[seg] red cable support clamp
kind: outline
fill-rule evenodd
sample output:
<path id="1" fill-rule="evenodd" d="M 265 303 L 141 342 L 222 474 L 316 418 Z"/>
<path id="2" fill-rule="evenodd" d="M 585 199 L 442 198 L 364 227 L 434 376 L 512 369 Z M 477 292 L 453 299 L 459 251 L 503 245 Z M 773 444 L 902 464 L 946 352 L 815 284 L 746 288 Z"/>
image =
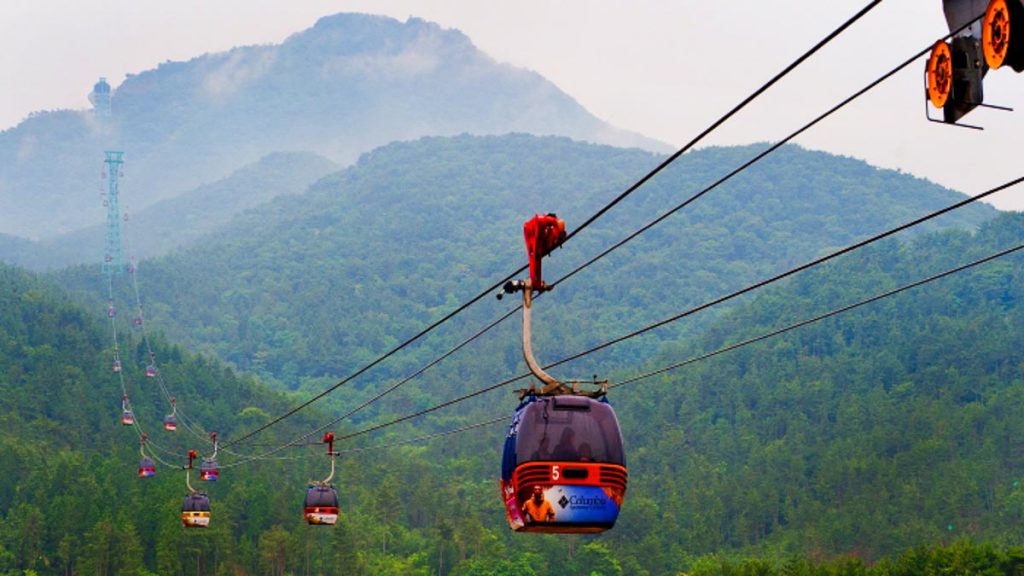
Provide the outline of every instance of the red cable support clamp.
<path id="1" fill-rule="evenodd" d="M 554 214 L 550 213 L 544 216 L 536 215 L 531 219 L 524 223 L 524 236 L 529 259 L 531 286 L 534 291 L 545 291 L 547 287 L 542 278 L 542 258 L 561 245 L 566 238 L 565 222 Z"/>

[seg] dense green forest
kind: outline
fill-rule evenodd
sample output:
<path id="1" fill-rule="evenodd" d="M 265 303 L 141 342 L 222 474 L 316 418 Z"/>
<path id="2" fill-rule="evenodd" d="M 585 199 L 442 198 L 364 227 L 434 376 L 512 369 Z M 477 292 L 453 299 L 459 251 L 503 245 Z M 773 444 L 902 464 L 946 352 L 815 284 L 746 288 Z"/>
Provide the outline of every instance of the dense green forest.
<path id="1" fill-rule="evenodd" d="M 406 574 L 483 575 L 827 574 L 1010 573 L 1019 570 L 1024 513 L 1022 437 L 1022 261 L 1016 255 L 756 345 L 612 391 L 629 454 L 630 486 L 617 527 L 597 537 L 509 534 L 496 490 L 503 424 L 395 447 L 347 452 L 465 426 L 512 412 L 513 395 L 496 393 L 338 447 L 342 518 L 335 528 L 305 526 L 299 508 L 306 481 L 327 475 L 322 446 L 292 448 L 283 460 L 262 460 L 226 469 L 210 490 L 215 520 L 207 531 L 183 531 L 176 514 L 185 490 L 182 472 L 161 466 L 155 479 L 137 479 L 138 436 L 118 424 L 120 387 L 110 370 L 111 342 L 102 301 L 83 297 L 84 309 L 43 277 L 0 266 L 0 459 L 0 574 Z M 501 210 L 414 191 L 431 176 L 406 180 L 406 203 L 363 228 L 362 243 L 340 243 L 331 236 L 353 228 L 368 211 L 385 211 L 387 189 L 370 186 L 371 157 L 308 192 L 306 211 L 271 220 L 274 210 L 251 213 L 222 234 L 223 243 L 140 266 L 152 327 L 173 326 L 171 310 L 184 309 L 198 334 L 274 319 L 303 329 L 264 325 L 251 341 L 302 364 L 320 357 L 322 377 L 303 376 L 305 386 L 323 385 L 419 326 L 521 261 L 518 228 L 528 208 Z M 598 275 L 628 274 L 633 282 L 558 289 L 537 305 L 575 309 L 575 321 L 552 313 L 537 349 L 547 355 L 602 340 L 803 259 L 951 201 L 956 195 L 846 159 L 848 188 L 801 188 L 773 213 L 758 204 L 765 240 L 715 246 L 723 258 L 741 246 L 774 254 L 771 265 L 728 259 L 722 278 L 708 272 L 686 293 L 689 277 L 662 287 L 700 248 L 684 231 L 718 224 L 726 231 L 756 230 L 738 208 L 783 192 L 783 173 L 799 188 L 800 163 L 822 158 L 791 147 L 792 170 L 755 174 L 749 189 L 737 185 L 725 207 L 686 217 Z M 1024 215 L 977 210 L 948 229 L 891 240 L 810 271 L 693 326 L 594 361 L 615 382 L 752 336 L 1024 241 Z M 251 362 L 243 367 L 279 381 L 267 386 L 216 359 L 156 338 L 161 373 L 195 422 L 229 440 L 280 413 L 305 393 L 274 391 L 288 375 Z M 511 323 L 468 354 L 335 430 L 342 434 L 489 384 L 516 366 L 518 327 Z M 445 164 L 469 146 L 485 147 L 480 174 L 496 173 L 510 142 L 540 149 L 523 174 L 544 163 L 567 178 L 554 211 L 584 213 L 607 195 L 582 194 L 552 158 L 576 148 L 585 171 L 609 166 L 609 150 L 546 138 L 430 140 L 382 149 L 390 164 L 430 143 L 438 181 L 451 182 L 467 168 Z M 202 439 L 155 429 L 167 403 L 142 374 L 144 347 L 125 314 L 119 316 L 129 389 L 141 423 L 177 466 L 188 448 L 209 452 Z M 233 450 L 247 454 L 295 437 L 395 380 L 391 375 L 339 390 L 325 407 L 303 414 Z M 102 293 L 95 268 L 57 277 L 77 294 Z M 596 246 L 582 240 L 577 254 L 568 245 L 548 262 L 556 276 Z M 398 359 L 390 374 L 403 374 L 445 347 L 442 341 Z M 354 352 L 306 351 L 302 346 L 329 339 L 360 341 Z M 837 215 L 818 203 L 843 198 L 879 208 Z M 800 226 L 829 230 L 831 234 L 784 243 L 768 238 L 773 230 L 792 239 Z M 497 242 L 476 225 L 486 214 L 512 229 Z M 722 149 L 694 158 L 717 166 L 731 153 L 744 158 L 750 149 Z M 312 274 L 331 265 L 327 255 L 364 265 L 336 263 L 340 276 Z M 376 297 L 378 308 L 359 307 L 357 286 Z M 621 152 L 623 175 L 607 184 L 614 191 L 626 178 L 631 152 Z M 513 177 L 515 197 L 538 186 Z M 625 221 L 593 234 L 616 239 Z M 457 190 L 497 191 L 472 180 Z M 228 267 L 251 251 L 258 257 Z M 679 179 L 665 187 L 678 195 Z"/>
<path id="2" fill-rule="evenodd" d="M 514 136 L 435 138 L 389 145 L 364 156 L 356 166 L 320 180 L 303 195 L 281 197 L 242 216 L 192 249 L 143 263 L 140 274 L 147 312 L 172 340 L 209 353 L 289 389 L 322 387 L 323 381 L 347 375 L 525 263 L 521 223 L 536 212 L 557 212 L 572 229 L 658 162 L 652 154 L 550 138 Z M 961 199 L 963 195 L 907 175 L 875 168 L 863 162 L 788 146 L 573 278 L 543 299 L 538 340 L 543 359 L 554 359 L 765 276 Z M 686 156 L 551 257 L 546 269 L 556 279 L 763 150 L 763 146 L 705 149 Z M 517 304 L 489 299 L 422 344 L 354 384 L 357 389 L 407 374 Z M 444 394 L 465 379 L 497 380 L 522 367 L 520 355 L 506 345 L 519 329 L 512 321 L 481 342 L 487 356 L 503 360 L 484 368 L 456 357 L 458 380 L 425 376 L 433 389 Z M 599 359 L 599 372 L 647 359 L 660 342 L 694 332 L 713 317 L 710 313 Z M 922 228 L 952 227 L 973 228 L 996 212 L 978 204 Z M 82 267 L 58 277 L 84 300 L 97 297 L 91 269 Z"/>

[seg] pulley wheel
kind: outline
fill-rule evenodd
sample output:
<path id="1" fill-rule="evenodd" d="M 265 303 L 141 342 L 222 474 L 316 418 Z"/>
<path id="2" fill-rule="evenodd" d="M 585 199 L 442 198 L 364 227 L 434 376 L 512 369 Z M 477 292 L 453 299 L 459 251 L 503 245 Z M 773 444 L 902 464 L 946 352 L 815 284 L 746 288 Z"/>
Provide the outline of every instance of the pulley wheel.
<path id="1" fill-rule="evenodd" d="M 951 51 L 949 45 L 945 42 L 940 40 L 934 44 L 926 67 L 927 87 L 928 98 L 932 105 L 940 109 L 944 107 L 950 94 L 952 79 L 952 70 Z"/>
<path id="2" fill-rule="evenodd" d="M 982 42 L 985 61 L 989 68 L 996 69 L 1002 66 L 1009 52 L 1011 28 L 1010 12 L 1006 0 L 991 0 L 984 16 L 982 27 Z"/>

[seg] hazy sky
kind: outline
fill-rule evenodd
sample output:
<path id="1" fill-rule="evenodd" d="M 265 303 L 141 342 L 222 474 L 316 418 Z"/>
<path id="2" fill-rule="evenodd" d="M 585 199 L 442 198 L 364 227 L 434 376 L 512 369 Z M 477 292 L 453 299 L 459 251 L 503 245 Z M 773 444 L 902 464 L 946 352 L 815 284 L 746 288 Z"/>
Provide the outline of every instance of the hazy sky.
<path id="1" fill-rule="evenodd" d="M 0 3 L 0 79 L 0 130 L 12 127 L 32 111 L 62 108 L 88 108 L 87 95 L 98 76 L 106 76 L 115 89 L 127 74 L 152 68 L 166 60 L 182 60 L 240 45 L 274 43 L 313 25 L 318 17 L 341 12 L 362 12 L 389 15 L 404 21 L 411 14 L 464 32 L 481 49 L 498 60 L 537 71 L 607 122 L 679 147 L 863 6 L 868 0 L 735 0 L 728 2 L 701 0 L 519 0 L 502 2 L 469 0 L 5 0 Z M 964 121 L 985 126 L 982 132 L 929 123 L 924 116 L 923 59 L 797 141 L 807 147 L 860 158 L 880 166 L 900 169 L 972 195 L 1024 174 L 1020 150 L 1024 125 L 1024 77 L 1004 68 L 991 73 L 985 81 L 986 102 L 1019 107 L 1018 113 L 976 109 Z M 705 143 L 730 144 L 777 140 L 947 33 L 939 0 L 887 0 Z M 1002 208 L 1024 210 L 1024 186 L 998 194 L 992 202 Z"/>

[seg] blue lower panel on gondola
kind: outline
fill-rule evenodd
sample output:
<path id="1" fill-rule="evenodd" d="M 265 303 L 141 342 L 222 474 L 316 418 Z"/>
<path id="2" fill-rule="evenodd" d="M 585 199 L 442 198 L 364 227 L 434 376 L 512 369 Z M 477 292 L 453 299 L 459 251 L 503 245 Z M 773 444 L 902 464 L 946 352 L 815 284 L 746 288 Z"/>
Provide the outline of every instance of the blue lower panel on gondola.
<path id="1" fill-rule="evenodd" d="M 544 487 L 538 486 L 517 498 L 506 490 L 506 510 L 511 527 L 515 530 L 543 532 L 599 532 L 614 526 L 620 510 L 623 493 L 617 489 L 591 485 L 557 485 Z"/>
<path id="2" fill-rule="evenodd" d="M 551 502 L 554 515 L 552 521 L 560 523 L 581 523 L 597 525 L 605 524 L 609 526 L 613 525 L 619 513 L 619 506 L 603 487 L 595 486 L 557 485 L 543 491 L 543 497 Z M 527 502 L 533 502 L 534 498 L 530 498 Z M 544 519 L 532 519 L 537 522 Z"/>

